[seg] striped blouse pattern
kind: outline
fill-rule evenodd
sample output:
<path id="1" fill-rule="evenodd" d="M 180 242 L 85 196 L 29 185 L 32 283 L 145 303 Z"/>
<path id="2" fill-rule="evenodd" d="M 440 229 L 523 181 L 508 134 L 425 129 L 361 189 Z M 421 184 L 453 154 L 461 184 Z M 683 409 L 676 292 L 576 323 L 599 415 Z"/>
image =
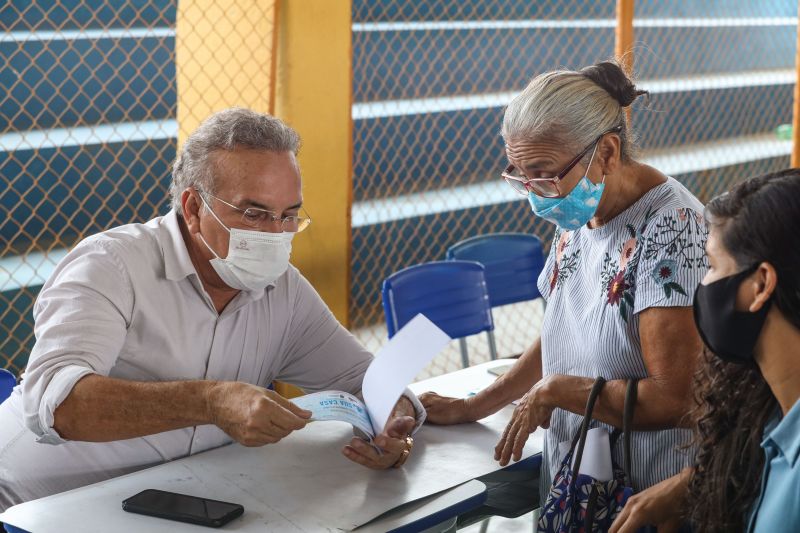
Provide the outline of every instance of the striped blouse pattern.
<path id="1" fill-rule="evenodd" d="M 548 259 L 538 281 L 538 285 L 547 302 L 541 337 L 544 375 L 561 374 L 594 378 L 601 375 L 608 380 L 647 377 L 639 334 L 639 312 L 652 307 L 674 307 L 691 306 L 694 290 L 706 272 L 705 242 L 707 234 L 702 205 L 686 188 L 672 177 L 666 182 L 650 190 L 635 203 L 604 226 L 593 229 L 584 226 L 574 231 L 556 230 Z M 635 490 L 641 490 L 677 473 L 692 461 L 694 451 L 682 448 L 691 440 L 691 432 L 683 428 L 662 431 L 636 432 L 632 435 L 632 482 Z M 558 443 L 572 439 L 583 417 L 557 408 L 553 413 L 546 439 L 546 455 L 551 479 L 559 464 Z M 611 452 L 619 465 L 623 464 L 621 441 Z M 675 353 L 675 357 L 691 358 L 696 354 Z"/>

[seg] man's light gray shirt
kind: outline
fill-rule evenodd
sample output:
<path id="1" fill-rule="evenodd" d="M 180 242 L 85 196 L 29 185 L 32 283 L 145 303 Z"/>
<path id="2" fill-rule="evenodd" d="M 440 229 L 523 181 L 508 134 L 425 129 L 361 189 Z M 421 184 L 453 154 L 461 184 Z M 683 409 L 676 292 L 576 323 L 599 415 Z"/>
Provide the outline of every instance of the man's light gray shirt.
<path id="1" fill-rule="evenodd" d="M 42 289 L 34 308 L 36 342 L 22 383 L 0 407 L 0 510 L 19 502 L 51 494 L 226 444 L 232 439 L 214 425 L 192 427 L 111 443 L 66 442 L 53 428 L 54 413 L 78 380 L 89 374 L 139 381 L 204 380 L 240 381 L 267 387 L 274 379 L 292 383 L 310 392 L 330 389 L 360 394 L 362 380 L 372 357 L 336 319 L 307 280 L 293 266 L 266 290 L 239 293 L 219 315 L 201 284 L 182 237 L 175 211 L 146 223 L 121 226 L 85 239 L 66 256 Z M 424 410 L 412 393 L 407 393 L 417 411 L 417 428 L 424 418 Z"/>

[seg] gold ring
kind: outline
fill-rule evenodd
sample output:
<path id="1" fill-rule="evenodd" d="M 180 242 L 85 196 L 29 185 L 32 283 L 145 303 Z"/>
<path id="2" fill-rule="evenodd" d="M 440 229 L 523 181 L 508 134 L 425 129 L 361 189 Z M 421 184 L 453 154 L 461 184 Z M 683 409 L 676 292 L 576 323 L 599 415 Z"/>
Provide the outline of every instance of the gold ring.
<path id="1" fill-rule="evenodd" d="M 405 439 L 405 447 L 397 461 L 391 466 L 394 468 L 400 468 L 407 460 L 410 454 L 414 444 L 413 438 L 408 435 Z"/>

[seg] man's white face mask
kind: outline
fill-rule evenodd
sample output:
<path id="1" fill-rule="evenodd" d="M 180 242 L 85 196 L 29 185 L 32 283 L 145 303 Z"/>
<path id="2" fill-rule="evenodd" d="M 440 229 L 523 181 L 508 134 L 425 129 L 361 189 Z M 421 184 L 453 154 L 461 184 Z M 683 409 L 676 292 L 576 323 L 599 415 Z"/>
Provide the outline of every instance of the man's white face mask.
<path id="1" fill-rule="evenodd" d="M 229 245 L 227 257 L 223 259 L 208 245 L 203 236 L 199 234 L 202 241 L 215 257 L 209 262 L 225 284 L 234 289 L 252 291 L 262 290 L 279 278 L 288 268 L 291 249 L 291 242 L 295 234 L 291 232 L 274 233 L 228 228 L 215 214 L 201 194 L 201 199 L 206 207 L 219 224 L 229 232 Z"/>

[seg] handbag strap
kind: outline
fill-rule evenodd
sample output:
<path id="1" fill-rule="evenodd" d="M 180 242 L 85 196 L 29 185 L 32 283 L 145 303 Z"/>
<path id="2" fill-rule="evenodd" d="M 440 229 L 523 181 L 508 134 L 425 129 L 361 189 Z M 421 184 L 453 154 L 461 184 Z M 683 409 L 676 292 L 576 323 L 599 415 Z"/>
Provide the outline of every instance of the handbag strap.
<path id="1" fill-rule="evenodd" d="M 623 467 L 626 478 L 630 484 L 630 478 L 632 455 L 632 447 L 631 438 L 634 412 L 638 396 L 638 377 L 627 381 L 626 391 L 623 410 Z M 573 481 L 578 477 L 588 431 L 592 418 L 595 403 L 606 381 L 603 377 L 598 377 L 593 384 L 585 409 L 583 421 L 571 444 L 570 451 L 574 454 Z M 618 439 L 620 431 L 616 429 L 611 437 L 611 446 L 613 447 Z"/>
<path id="2" fill-rule="evenodd" d="M 623 430 L 615 429 L 609 441 L 613 449 L 621 433 L 623 436 L 623 469 L 627 485 L 631 485 L 632 451 L 631 437 L 633 430 L 633 417 L 638 395 L 638 378 L 628 380 L 626 390 L 623 414 Z"/>
<path id="3" fill-rule="evenodd" d="M 623 451 L 624 457 L 623 456 L 624 471 L 626 478 L 627 484 L 631 485 L 631 472 L 632 450 L 631 439 L 634 411 L 638 395 L 638 379 L 629 379 L 627 386 L 625 400 L 623 417 L 624 447 Z"/>
<path id="4" fill-rule="evenodd" d="M 589 395 L 584 414 L 584 418 L 579 430 L 573 439 L 570 449 L 570 456 L 575 453 L 573 471 L 567 494 L 574 495 L 588 431 L 596 401 L 606 382 L 602 376 L 596 378 Z M 627 481 L 630 485 L 631 449 L 631 432 L 634 410 L 637 398 L 638 388 L 638 379 L 632 379 L 628 381 L 624 403 L 623 416 L 624 450 L 624 468 Z M 618 430 L 614 431 L 612 444 L 616 441 L 619 435 Z M 574 513 L 577 499 L 573 497 L 571 503 Z M 569 531 L 574 530 L 577 523 L 573 520 Z"/>
<path id="5" fill-rule="evenodd" d="M 571 446 L 570 453 L 574 453 L 576 444 L 577 444 L 577 452 L 575 456 L 573 471 L 573 475 L 570 484 L 570 493 L 574 493 L 576 483 L 584 450 L 586 438 L 597 398 L 606 382 L 603 377 L 598 377 L 595 381 L 589 395 L 585 409 L 584 418 L 579 431 L 574 438 Z"/>

